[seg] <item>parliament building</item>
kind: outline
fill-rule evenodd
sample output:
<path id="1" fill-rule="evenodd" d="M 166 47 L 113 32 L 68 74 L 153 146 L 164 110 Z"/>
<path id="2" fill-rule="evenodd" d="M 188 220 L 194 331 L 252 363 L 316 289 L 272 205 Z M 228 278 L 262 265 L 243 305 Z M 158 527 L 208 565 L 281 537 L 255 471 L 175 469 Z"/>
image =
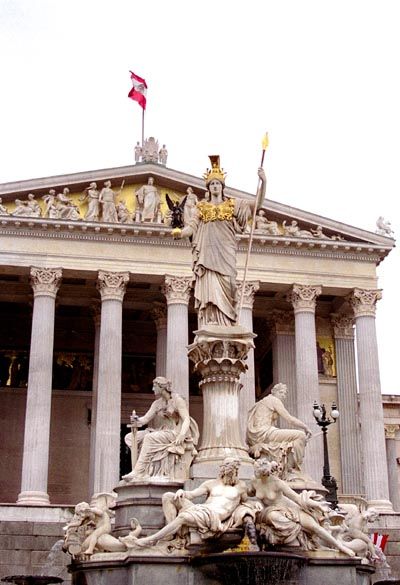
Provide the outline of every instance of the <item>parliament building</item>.
<path id="1" fill-rule="evenodd" d="M 0 575 L 29 573 L 45 565 L 48 552 L 59 538 L 75 504 L 97 492 L 110 491 L 130 468 L 130 454 L 124 440 L 132 409 L 142 416 L 152 403 L 152 381 L 157 375 L 171 379 L 173 390 L 185 397 L 201 432 L 203 425 L 202 394 L 186 351 L 198 326 L 193 304 L 190 241 L 174 239 L 170 230 L 176 217 L 185 222 L 197 203 L 207 195 L 203 179 L 167 167 L 167 156 L 157 157 L 156 140 L 149 139 L 133 165 L 1 184 L 0 188 L 0 469 Z M 247 372 L 242 377 L 240 430 L 244 438 L 248 410 L 279 381 L 288 385 L 287 411 L 304 421 L 314 433 L 306 449 L 306 471 L 319 482 L 323 471 L 323 438 L 313 415 L 313 403 L 325 404 L 328 414 L 334 402 L 341 415 L 328 431 L 330 471 L 338 482 L 339 500 L 374 506 L 381 513 L 377 531 L 398 531 L 400 506 L 398 469 L 400 406 L 395 397 L 381 396 L 375 316 L 381 298 L 376 269 L 395 245 L 390 234 L 370 232 L 267 199 L 257 216 L 246 281 L 242 282 L 251 227 L 238 237 L 238 290 L 244 294 L 240 322 L 255 333 L 255 346 L 247 359 Z M 253 201 L 254 195 L 227 186 L 225 195 Z M 394 548 L 386 551 L 390 562 L 397 566 Z"/>

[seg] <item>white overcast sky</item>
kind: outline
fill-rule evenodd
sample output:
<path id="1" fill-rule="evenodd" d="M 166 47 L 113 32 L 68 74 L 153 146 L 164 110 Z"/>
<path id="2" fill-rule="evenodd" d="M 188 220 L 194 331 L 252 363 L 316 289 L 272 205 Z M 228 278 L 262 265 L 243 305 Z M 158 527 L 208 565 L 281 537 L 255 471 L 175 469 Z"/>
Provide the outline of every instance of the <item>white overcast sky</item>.
<path id="1" fill-rule="evenodd" d="M 400 4 L 398 0 L 266 0 L 241 2 L 165 0 L 0 0 L 0 182 L 126 165 L 133 162 L 133 146 L 141 136 L 141 108 L 128 98 L 130 69 L 145 78 L 149 86 L 145 131 L 167 145 L 169 152 L 168 167 L 200 176 L 207 165 L 209 153 L 220 153 L 229 185 L 252 192 L 256 186 L 262 133 L 268 129 L 271 140 L 266 162 L 269 198 L 374 232 L 379 214 L 388 219 L 399 237 L 400 151 Z M 399 252 L 396 248 L 379 268 L 380 283 L 385 295 L 378 305 L 378 333 L 383 393 L 400 393 L 397 339 L 399 332 Z"/>

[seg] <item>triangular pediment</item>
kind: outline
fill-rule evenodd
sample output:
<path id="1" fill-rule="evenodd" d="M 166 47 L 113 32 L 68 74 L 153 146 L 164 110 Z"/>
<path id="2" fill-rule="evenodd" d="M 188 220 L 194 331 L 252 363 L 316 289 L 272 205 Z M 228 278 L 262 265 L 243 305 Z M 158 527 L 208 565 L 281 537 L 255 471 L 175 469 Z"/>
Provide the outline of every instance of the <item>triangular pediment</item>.
<path id="1" fill-rule="evenodd" d="M 134 222 L 134 211 L 136 203 L 135 192 L 152 177 L 160 194 L 163 214 L 166 210 L 165 198 L 167 193 L 175 202 L 183 198 L 190 186 L 199 199 L 203 198 L 205 193 L 204 179 L 175 170 L 156 163 L 139 163 L 129 166 L 97 170 L 10 183 L 0 184 L 0 196 L 9 215 L 0 216 L 2 220 L 13 216 L 16 200 L 26 200 L 29 194 L 33 194 L 44 214 L 43 196 L 52 188 L 58 193 L 67 187 L 71 198 L 80 211 L 83 219 L 86 204 L 82 202 L 82 195 L 91 182 L 96 182 L 100 190 L 106 180 L 110 180 L 115 191 L 120 191 L 120 200 L 125 202 Z M 284 241 L 286 246 L 309 247 L 349 248 L 353 251 L 361 251 L 378 252 L 381 260 L 395 244 L 393 239 L 280 203 L 267 199 L 262 208 L 264 215 L 262 221 L 258 218 L 256 222 L 257 228 L 254 235 L 256 242 L 279 244 Z M 226 187 L 225 194 L 230 197 L 254 200 L 254 195 L 237 189 Z"/>

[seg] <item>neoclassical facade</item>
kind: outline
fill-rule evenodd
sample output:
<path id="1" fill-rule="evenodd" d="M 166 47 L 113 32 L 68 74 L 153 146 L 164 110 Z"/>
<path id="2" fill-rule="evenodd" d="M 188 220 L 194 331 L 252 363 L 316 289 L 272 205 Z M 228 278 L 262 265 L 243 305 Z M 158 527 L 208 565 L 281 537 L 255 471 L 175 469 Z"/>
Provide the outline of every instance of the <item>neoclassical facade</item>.
<path id="1" fill-rule="evenodd" d="M 186 354 L 197 326 L 193 305 L 190 242 L 172 239 L 166 196 L 178 203 L 187 195 L 186 215 L 190 216 L 192 206 L 206 195 L 203 180 L 150 161 L 130 166 L 0 185 L 0 312 L 3 325 L 0 334 L 0 379 L 1 413 L 0 468 L 5 470 L 0 483 L 0 501 L 11 505 L 10 519 L 23 508 L 28 519 L 32 507 L 68 507 L 97 493 L 111 490 L 127 467 L 123 438 L 132 408 L 142 415 L 151 403 L 151 381 L 157 374 L 170 378 L 174 390 L 187 398 L 191 413 L 202 429 L 202 398 L 197 379 Z M 288 410 L 316 431 L 306 450 L 305 470 L 317 480 L 323 473 L 322 439 L 312 413 L 313 402 L 338 404 L 341 418 L 329 431 L 331 467 L 343 496 L 360 496 L 386 515 L 400 504 L 396 499 L 397 469 L 389 465 L 396 453 L 394 429 L 386 429 L 386 447 L 374 313 L 382 296 L 375 269 L 395 245 L 392 238 L 369 232 L 266 199 L 257 223 L 239 322 L 256 333 L 255 349 L 250 352 L 247 372 L 242 377 L 240 432 L 244 438 L 247 411 L 279 381 L 289 387 Z M 238 274 L 240 290 L 249 234 L 239 236 Z M 226 195 L 250 200 L 254 195 L 226 188 Z"/>

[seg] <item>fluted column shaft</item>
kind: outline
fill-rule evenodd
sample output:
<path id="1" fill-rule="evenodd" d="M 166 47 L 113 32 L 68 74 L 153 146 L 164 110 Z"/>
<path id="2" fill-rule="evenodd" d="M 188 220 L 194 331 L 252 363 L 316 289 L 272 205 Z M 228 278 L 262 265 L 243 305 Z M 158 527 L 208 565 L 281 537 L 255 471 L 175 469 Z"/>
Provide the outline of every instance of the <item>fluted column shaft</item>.
<path id="1" fill-rule="evenodd" d="M 338 404 L 340 415 L 338 420 L 339 428 L 342 481 L 342 493 L 360 495 L 365 493 L 362 480 L 362 463 L 359 424 L 355 353 L 353 320 L 351 316 L 345 315 L 332 315 L 332 322 L 334 330 L 336 354 Z"/>
<path id="2" fill-rule="evenodd" d="M 397 459 L 396 438 L 399 432 L 399 425 L 389 425 L 385 425 L 385 431 L 386 449 L 388 473 L 389 491 L 390 500 L 393 506 L 393 508 L 396 512 L 400 512 L 400 496 Z"/>
<path id="3" fill-rule="evenodd" d="M 381 297 L 381 291 L 355 289 L 349 297 L 349 301 L 353 309 L 356 322 L 356 331 L 361 430 L 361 440 L 363 452 L 364 468 L 364 478 L 366 493 L 369 504 L 383 512 L 392 510 L 389 498 L 388 475 L 385 446 L 383 413 L 379 371 L 378 352 L 375 319 L 375 304 Z"/>
<path id="4" fill-rule="evenodd" d="M 152 315 L 155 322 L 157 334 L 156 349 L 156 376 L 166 377 L 167 349 L 167 313 L 166 306 L 161 303 L 155 303 L 152 311 Z"/>
<path id="5" fill-rule="evenodd" d="M 46 505 L 50 503 L 47 491 L 51 408 L 53 351 L 54 337 L 55 298 L 61 282 L 62 269 L 53 269 L 31 268 L 30 274 L 34 297 L 30 354 L 26 410 L 21 489 L 17 502 L 21 505 Z"/>
<path id="6" fill-rule="evenodd" d="M 120 430 L 121 418 L 121 378 L 122 356 L 122 303 L 129 277 L 129 273 L 118 273 L 99 271 L 97 284 L 101 297 L 101 319 L 99 345 L 98 383 L 96 422 L 96 436 L 94 453 L 95 457 L 94 474 L 94 492 L 110 492 L 119 481 Z"/>
<path id="7" fill-rule="evenodd" d="M 246 435 L 248 412 L 255 403 L 255 374 L 254 349 L 250 348 L 246 361 L 248 369 L 244 374 L 242 374 L 240 380 L 242 387 L 239 397 L 240 429 L 242 439 L 245 441 Z M 243 302 L 240 317 L 240 324 L 248 331 L 253 332 L 253 307 L 255 295 L 259 288 L 259 281 L 253 281 L 251 282 L 246 282 L 243 295 Z M 243 282 L 238 282 L 237 293 L 239 299 L 241 297 Z"/>
<path id="8" fill-rule="evenodd" d="M 288 387 L 288 392 L 285 406 L 292 415 L 298 417 L 297 406 L 296 377 L 296 369 L 295 365 L 296 355 L 294 313 L 280 310 L 274 310 L 268 318 L 268 323 L 273 333 L 273 339 L 272 343 L 273 349 L 273 384 L 284 383 Z M 291 425 L 285 421 L 285 428 L 291 428 Z"/>
<path id="9" fill-rule="evenodd" d="M 94 305 L 92 309 L 93 318 L 95 330 L 93 367 L 91 415 L 90 451 L 89 472 L 89 495 L 93 495 L 95 492 L 94 480 L 95 458 L 96 436 L 97 409 L 98 395 L 98 380 L 99 358 L 100 333 L 101 319 L 101 310 L 99 305 Z"/>
<path id="10" fill-rule="evenodd" d="M 315 420 L 312 413 L 312 406 L 315 400 L 319 401 L 319 386 L 316 344 L 315 309 L 317 296 L 321 294 L 321 287 L 295 284 L 287 298 L 293 305 L 295 317 L 295 339 L 296 373 L 297 415 L 312 431 L 316 430 Z M 315 480 L 319 480 L 322 475 L 323 462 L 322 443 L 318 438 L 311 438 L 306 448 L 303 470 Z"/>
<path id="11" fill-rule="evenodd" d="M 191 277 L 181 277 L 166 275 L 163 290 L 167 303 L 167 352 L 166 377 L 171 381 L 173 390 L 185 397 L 188 402 L 189 399 L 189 364 L 187 355 L 188 339 L 188 306 L 192 281 Z"/>

